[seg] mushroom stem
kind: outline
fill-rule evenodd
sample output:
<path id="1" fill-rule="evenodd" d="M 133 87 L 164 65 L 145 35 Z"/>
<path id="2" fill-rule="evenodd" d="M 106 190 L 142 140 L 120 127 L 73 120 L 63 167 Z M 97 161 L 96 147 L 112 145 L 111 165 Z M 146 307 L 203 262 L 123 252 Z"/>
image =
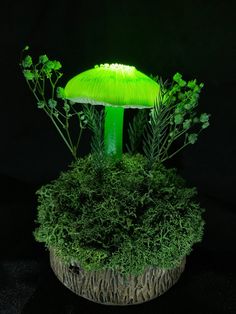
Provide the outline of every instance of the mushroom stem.
<path id="1" fill-rule="evenodd" d="M 104 137 L 104 143 L 105 155 L 114 157 L 114 159 L 121 159 L 122 155 L 123 133 L 123 128 L 124 108 L 122 107 L 116 107 L 106 106 L 105 109 L 105 116 Z"/>

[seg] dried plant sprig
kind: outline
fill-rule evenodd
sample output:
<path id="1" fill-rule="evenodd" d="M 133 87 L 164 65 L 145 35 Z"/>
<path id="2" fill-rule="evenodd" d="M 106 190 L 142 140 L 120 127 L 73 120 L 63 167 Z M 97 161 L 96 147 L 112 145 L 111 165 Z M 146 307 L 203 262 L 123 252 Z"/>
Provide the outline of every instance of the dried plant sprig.
<path id="1" fill-rule="evenodd" d="M 37 62 L 35 64 L 32 58 L 29 54 L 25 55 L 29 48 L 27 45 L 22 52 L 22 58 L 20 61 L 20 65 L 22 72 L 31 91 L 36 99 L 38 108 L 43 110 L 51 120 L 64 142 L 75 159 L 77 159 L 79 144 L 82 132 L 86 125 L 86 123 L 81 119 L 82 111 L 75 110 L 69 101 L 64 98 L 64 90 L 62 87 L 58 87 L 58 82 L 62 76 L 61 68 L 62 66 L 60 62 L 56 60 L 50 60 L 47 55 L 40 55 Z M 70 121 L 73 116 L 77 117 L 79 125 L 79 131 L 76 140 L 73 140 L 70 129 Z"/>
<path id="2" fill-rule="evenodd" d="M 182 74 L 176 73 L 173 77 L 173 82 L 169 87 L 167 82 L 163 83 L 161 79 L 157 78 L 160 88 L 160 94 L 154 106 L 150 111 L 149 122 L 146 127 L 144 135 L 143 147 L 144 153 L 148 160 L 149 167 L 151 167 L 155 162 L 162 163 L 174 156 L 184 148 L 190 144 L 194 144 L 197 140 L 200 132 L 209 126 L 209 114 L 205 113 L 198 115 L 197 112 L 198 101 L 200 93 L 203 87 L 203 83 L 197 84 L 197 80 L 194 80 L 187 82 L 182 79 Z M 173 144 L 176 140 L 182 138 L 183 140 L 182 144 L 175 151 L 171 151 Z"/>

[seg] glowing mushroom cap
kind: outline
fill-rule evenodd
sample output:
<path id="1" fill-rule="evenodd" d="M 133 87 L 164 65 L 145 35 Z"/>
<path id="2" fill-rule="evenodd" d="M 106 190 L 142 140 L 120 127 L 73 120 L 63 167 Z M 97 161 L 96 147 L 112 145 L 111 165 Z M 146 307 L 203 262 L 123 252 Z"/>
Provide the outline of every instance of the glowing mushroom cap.
<path id="1" fill-rule="evenodd" d="M 88 70 L 81 73 L 72 78 L 67 84 L 65 88 L 65 94 L 66 98 L 74 102 L 81 103 L 88 103 L 96 105 L 100 105 L 131 108 L 146 108 L 153 107 L 157 99 L 160 88 L 158 84 L 152 79 L 138 70 L 134 66 L 130 66 L 114 63 L 116 64 L 102 64 L 99 66 L 96 65 L 93 69 Z"/>

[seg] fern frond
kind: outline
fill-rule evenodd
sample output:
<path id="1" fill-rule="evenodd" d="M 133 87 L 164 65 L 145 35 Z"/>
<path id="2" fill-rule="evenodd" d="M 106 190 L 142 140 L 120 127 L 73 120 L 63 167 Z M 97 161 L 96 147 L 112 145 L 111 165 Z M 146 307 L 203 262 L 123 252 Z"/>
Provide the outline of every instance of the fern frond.
<path id="1" fill-rule="evenodd" d="M 161 162 L 161 159 L 163 144 L 168 136 L 169 132 L 171 112 L 173 108 L 172 104 L 169 102 L 169 98 L 165 96 L 167 91 L 166 85 L 167 87 L 167 81 L 163 83 L 160 78 L 159 83 L 161 88 L 159 97 L 156 101 L 153 108 L 151 110 L 149 116 L 149 121 L 145 128 L 144 138 L 143 143 L 143 150 L 145 155 L 148 160 L 148 166 L 152 167 L 153 163 L 157 162 Z"/>
<path id="2" fill-rule="evenodd" d="M 83 107 L 83 111 L 85 119 L 87 123 L 88 128 L 92 131 L 93 135 L 91 141 L 91 150 L 98 160 L 104 156 L 104 118 L 105 114 L 103 109 L 99 111 L 96 109 L 91 105 L 84 105 Z"/>
<path id="3" fill-rule="evenodd" d="M 144 129 L 148 119 L 148 111 L 144 109 L 140 109 L 136 115 L 134 117 L 132 123 L 129 123 L 128 135 L 129 139 L 129 146 L 127 143 L 126 146 L 128 153 L 132 155 L 136 153 L 137 152 L 143 136 Z"/>
<path id="4" fill-rule="evenodd" d="M 182 79 L 182 74 L 176 73 L 173 77 L 172 85 L 167 82 L 163 82 L 161 78 L 157 78 L 160 88 L 160 97 L 150 112 L 149 124 L 146 126 L 143 144 L 143 150 L 148 160 L 148 167 L 152 167 L 153 163 L 162 163 L 168 159 L 172 158 L 176 154 L 188 145 L 193 144 L 196 142 L 198 135 L 202 130 L 209 126 L 209 115 L 205 113 L 197 117 L 196 107 L 198 103 L 199 94 L 204 85 L 200 82 L 199 86 L 195 80 L 187 82 Z M 175 141 L 180 139 L 182 142 L 180 148 L 175 149 L 170 152 L 170 149 Z M 195 129 L 193 133 L 189 133 L 190 128 L 194 127 L 196 129 L 197 124 L 202 124 L 200 130 L 196 133 Z"/>

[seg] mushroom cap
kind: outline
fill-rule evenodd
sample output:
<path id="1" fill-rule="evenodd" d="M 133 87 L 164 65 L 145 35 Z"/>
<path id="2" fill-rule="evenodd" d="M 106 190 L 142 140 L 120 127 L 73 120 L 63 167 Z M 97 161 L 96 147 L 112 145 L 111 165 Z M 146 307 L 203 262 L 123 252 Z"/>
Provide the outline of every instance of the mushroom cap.
<path id="1" fill-rule="evenodd" d="M 138 70 L 133 66 L 124 65 L 115 63 L 116 64 L 102 64 L 79 74 L 69 80 L 65 87 L 65 97 L 70 100 L 77 103 L 88 103 L 96 105 L 101 105 L 117 107 L 134 108 L 148 108 L 153 107 L 158 97 L 160 89 L 159 85 L 152 79 Z"/>

